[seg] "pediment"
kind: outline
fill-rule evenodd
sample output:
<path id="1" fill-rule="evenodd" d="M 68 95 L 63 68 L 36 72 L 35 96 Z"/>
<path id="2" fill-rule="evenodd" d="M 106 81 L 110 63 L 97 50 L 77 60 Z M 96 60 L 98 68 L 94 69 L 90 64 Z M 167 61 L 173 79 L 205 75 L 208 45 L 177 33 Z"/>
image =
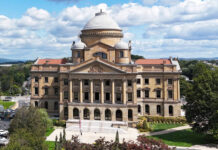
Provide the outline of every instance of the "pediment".
<path id="1" fill-rule="evenodd" d="M 114 48 L 112 46 L 101 42 L 97 42 L 89 46 L 90 49 L 97 46 L 100 47 L 105 48 L 109 49 L 107 48 Z"/>
<path id="2" fill-rule="evenodd" d="M 104 62 L 99 60 L 94 60 L 94 61 L 80 65 L 74 69 L 69 72 L 74 73 L 94 73 L 103 74 L 107 74 L 112 73 L 110 74 L 116 73 L 120 74 L 121 73 L 127 73 L 119 68 L 109 63 Z"/>

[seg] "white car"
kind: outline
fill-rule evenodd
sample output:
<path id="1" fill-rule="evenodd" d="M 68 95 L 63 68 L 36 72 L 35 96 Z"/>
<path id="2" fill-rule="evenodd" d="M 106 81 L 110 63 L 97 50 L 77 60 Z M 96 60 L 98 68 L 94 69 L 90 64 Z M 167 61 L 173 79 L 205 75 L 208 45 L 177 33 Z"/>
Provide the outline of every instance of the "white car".
<path id="1" fill-rule="evenodd" d="M 0 145 L 7 145 L 9 142 L 9 140 L 3 137 L 0 137 Z"/>
<path id="2" fill-rule="evenodd" d="M 0 130 L 0 136 L 6 136 L 9 132 L 6 130 Z"/>

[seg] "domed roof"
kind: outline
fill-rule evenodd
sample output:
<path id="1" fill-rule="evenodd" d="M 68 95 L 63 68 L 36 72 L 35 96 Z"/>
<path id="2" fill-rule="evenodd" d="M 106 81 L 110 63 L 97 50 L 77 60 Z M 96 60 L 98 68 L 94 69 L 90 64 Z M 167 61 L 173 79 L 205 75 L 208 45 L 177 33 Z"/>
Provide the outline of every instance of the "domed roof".
<path id="1" fill-rule="evenodd" d="M 101 10 L 98 14 L 97 12 L 94 17 L 90 20 L 88 22 L 84 27 L 83 30 L 99 29 L 110 29 L 121 30 L 121 29 L 115 21 L 106 13 Z"/>
<path id="2" fill-rule="evenodd" d="M 117 43 L 116 43 L 114 47 L 116 48 L 114 49 L 129 49 L 129 47 L 128 43 L 121 41 Z"/>
<path id="3" fill-rule="evenodd" d="M 74 50 L 80 50 L 85 48 L 86 46 L 86 44 L 80 41 L 76 43 L 74 41 L 71 47 L 71 51 L 72 50 L 76 49 Z"/>

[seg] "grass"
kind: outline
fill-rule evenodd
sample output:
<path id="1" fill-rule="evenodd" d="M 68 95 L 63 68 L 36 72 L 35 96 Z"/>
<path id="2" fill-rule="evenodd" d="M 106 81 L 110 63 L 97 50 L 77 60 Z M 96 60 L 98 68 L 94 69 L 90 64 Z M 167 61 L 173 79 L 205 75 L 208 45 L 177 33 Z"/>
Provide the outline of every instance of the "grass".
<path id="1" fill-rule="evenodd" d="M 47 144 L 48 150 L 54 150 L 55 148 L 55 142 L 51 141 L 45 141 L 46 146 Z"/>
<path id="2" fill-rule="evenodd" d="M 47 130 L 45 135 L 46 135 L 47 138 L 55 129 L 53 128 L 51 128 Z"/>
<path id="3" fill-rule="evenodd" d="M 183 124 L 172 124 L 158 123 L 150 123 L 150 126 L 152 130 L 152 132 L 155 132 L 164 130 L 177 127 L 185 125 Z"/>
<path id="4" fill-rule="evenodd" d="M 195 133 L 190 129 L 188 129 L 186 130 L 176 131 L 176 132 L 160 135 L 152 136 L 150 137 L 157 139 L 161 139 L 165 144 L 173 146 L 178 146 L 189 147 L 193 145 L 200 144 L 207 144 L 215 142 L 212 138 L 203 134 L 199 134 Z"/>
<path id="5" fill-rule="evenodd" d="M 5 109 L 11 108 L 9 107 L 15 104 L 15 102 L 5 101 L 0 100 L 0 106 L 1 104 L 4 108 Z"/>

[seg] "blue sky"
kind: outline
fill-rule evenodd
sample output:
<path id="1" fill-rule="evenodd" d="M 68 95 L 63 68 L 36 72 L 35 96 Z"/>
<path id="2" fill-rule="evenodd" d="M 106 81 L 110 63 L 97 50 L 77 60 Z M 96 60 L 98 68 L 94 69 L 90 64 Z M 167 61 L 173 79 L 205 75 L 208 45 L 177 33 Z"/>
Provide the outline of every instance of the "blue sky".
<path id="1" fill-rule="evenodd" d="M 123 29 L 124 37 L 124 41 L 132 40 L 132 53 L 142 55 L 146 58 L 160 58 L 172 56 L 175 57 L 218 57 L 218 0 L 0 0 L 0 58 L 21 59 L 50 58 L 71 57 L 70 47 L 73 41 L 79 41 L 78 35 L 80 31 L 89 19 L 93 17 L 95 13 L 101 9 L 109 14 L 119 25 Z"/>

